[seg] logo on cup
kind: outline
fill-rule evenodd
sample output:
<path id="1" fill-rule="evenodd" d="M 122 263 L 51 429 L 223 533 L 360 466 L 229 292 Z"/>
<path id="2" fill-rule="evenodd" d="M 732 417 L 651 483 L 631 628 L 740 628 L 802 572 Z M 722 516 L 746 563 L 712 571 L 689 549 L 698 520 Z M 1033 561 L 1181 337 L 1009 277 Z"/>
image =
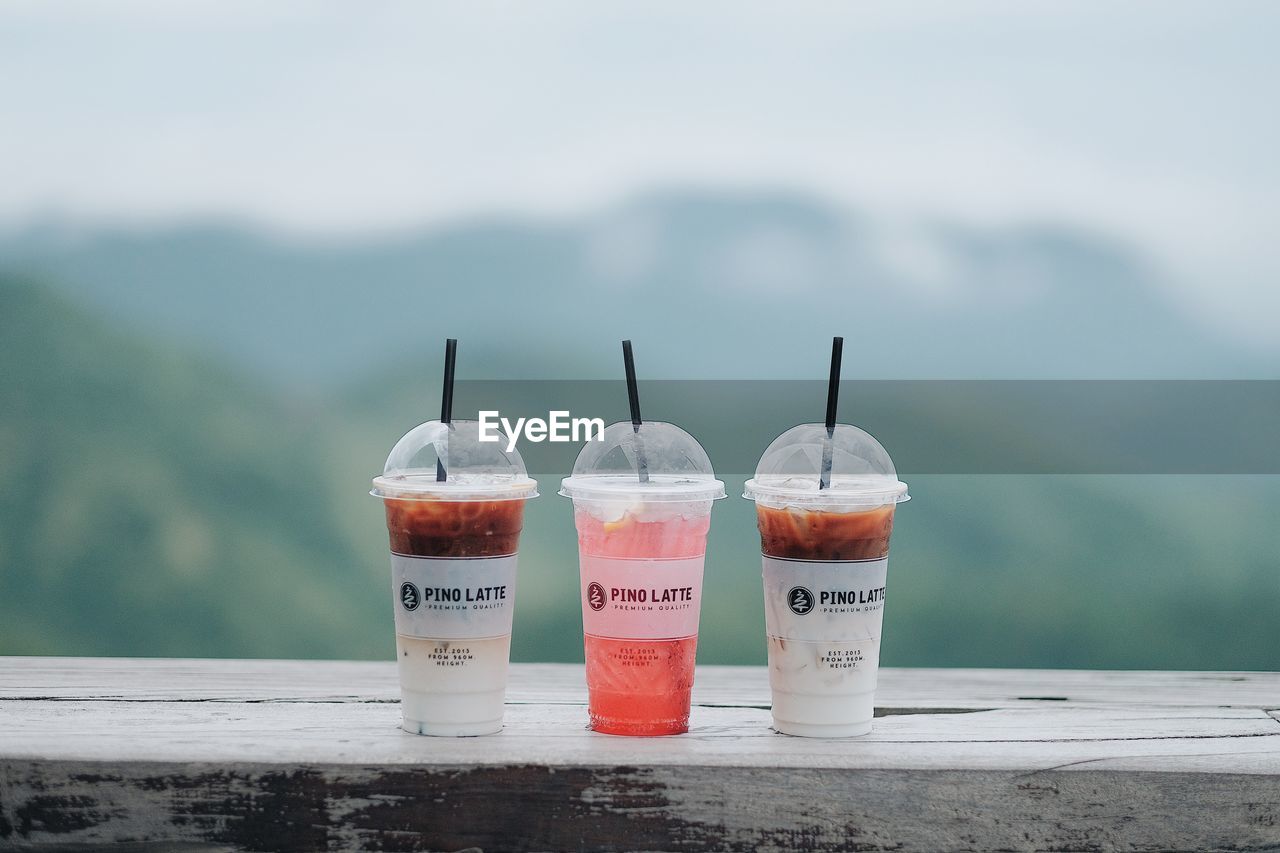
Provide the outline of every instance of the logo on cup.
<path id="1" fill-rule="evenodd" d="M 409 582 L 404 582 L 400 589 L 400 598 L 402 605 L 406 610 L 411 611 L 415 610 L 419 606 L 421 599 L 420 593 L 417 587 L 413 584 Z"/>
<path id="2" fill-rule="evenodd" d="M 787 595 L 787 603 L 792 612 L 798 615 L 804 615 L 810 612 L 814 606 L 814 597 L 812 592 L 806 588 L 801 586 L 797 586 L 790 589 Z"/>
<path id="3" fill-rule="evenodd" d="M 597 611 L 602 610 L 606 602 L 604 589 L 599 583 L 591 582 L 587 589 L 587 597 L 588 603 L 592 610 Z"/>

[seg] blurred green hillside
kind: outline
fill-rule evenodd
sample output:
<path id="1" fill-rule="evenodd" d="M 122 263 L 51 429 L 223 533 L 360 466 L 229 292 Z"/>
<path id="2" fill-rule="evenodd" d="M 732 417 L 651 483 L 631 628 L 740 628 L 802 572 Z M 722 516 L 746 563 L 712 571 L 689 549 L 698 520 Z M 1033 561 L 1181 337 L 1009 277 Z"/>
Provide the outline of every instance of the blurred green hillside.
<path id="1" fill-rule="evenodd" d="M 322 431 L 313 415 L 248 380 L 177 350 L 118 333 L 40 286 L 10 277 L 0 279 L 0 528 L 0 650 L 4 653 L 72 653 L 126 655 L 248 655 L 364 657 L 386 653 L 387 639 L 367 626 L 388 624 L 379 576 L 364 571 L 348 538 L 335 528 Z"/>
<path id="2" fill-rule="evenodd" d="M 412 424 L 406 399 L 429 396 L 429 382 L 380 408 L 342 392 L 286 391 L 291 386 L 233 369 L 168 327 L 149 335 L 115 319 L 103 320 L 48 286 L 12 276 L 0 277 L 0 607 L 0 653 L 386 658 L 392 649 L 384 534 L 378 505 L 366 492 L 390 445 Z M 924 476 L 911 478 L 912 501 L 901 507 L 895 532 L 884 653 L 886 664 L 1280 669 L 1280 526 L 1280 477 Z M 523 542 L 513 656 L 520 660 L 580 660 L 575 545 L 568 503 L 554 494 L 562 472 L 536 472 L 544 495 L 530 504 Z M 737 498 L 745 472 L 722 472 L 731 497 L 716 506 L 710 539 L 700 656 L 704 662 L 747 663 L 764 661 L 758 549 L 751 504 Z M 1013 429 L 995 420 L 993 441 L 1016 440 Z M 703 437 L 709 443 L 734 429 L 728 422 Z M 359 387 L 386 381 L 373 368 Z"/>

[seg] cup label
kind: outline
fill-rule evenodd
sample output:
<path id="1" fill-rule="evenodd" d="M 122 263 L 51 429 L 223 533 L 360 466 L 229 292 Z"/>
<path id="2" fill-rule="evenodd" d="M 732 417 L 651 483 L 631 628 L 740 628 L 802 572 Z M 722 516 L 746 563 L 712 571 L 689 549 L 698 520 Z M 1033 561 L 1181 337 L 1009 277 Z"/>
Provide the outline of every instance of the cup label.
<path id="1" fill-rule="evenodd" d="M 695 636 L 698 630 L 704 563 L 704 556 L 672 559 L 602 557 L 580 554 L 581 592 L 584 632 L 592 636 L 619 639 L 673 639 Z"/>
<path id="2" fill-rule="evenodd" d="M 837 644 L 847 644 L 880 639 L 887 573 L 887 558 L 862 561 L 812 561 L 763 556 L 766 629 L 768 636 L 788 640 Z"/>
<path id="3" fill-rule="evenodd" d="M 517 559 L 516 555 L 470 558 L 437 558 L 392 554 L 392 587 L 396 634 L 408 637 L 432 639 L 474 639 L 509 635 L 512 629 Z"/>

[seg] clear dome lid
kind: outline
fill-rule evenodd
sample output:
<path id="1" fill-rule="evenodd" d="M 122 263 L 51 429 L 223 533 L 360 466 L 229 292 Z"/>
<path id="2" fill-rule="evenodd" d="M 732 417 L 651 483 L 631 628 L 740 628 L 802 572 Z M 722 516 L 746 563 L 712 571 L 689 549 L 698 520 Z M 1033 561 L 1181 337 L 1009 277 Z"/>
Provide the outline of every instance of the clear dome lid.
<path id="1" fill-rule="evenodd" d="M 711 500 L 726 497 L 722 482 L 716 479 L 708 456 L 697 440 L 686 431 L 670 423 L 646 421 L 636 428 L 629 420 L 612 424 L 605 429 L 601 440 L 588 441 L 578 456 L 571 476 L 563 480 L 560 494 L 574 499 L 646 501 L 684 501 Z M 642 463 L 648 480 L 641 480 Z"/>
<path id="2" fill-rule="evenodd" d="M 507 451 L 508 437 L 499 429 L 491 428 L 490 434 L 496 433 L 499 439 L 481 441 L 478 421 L 454 420 L 448 424 L 433 419 L 416 427 L 399 440 L 388 455 L 382 476 L 374 478 L 372 495 L 385 498 L 457 501 L 484 501 L 525 499 L 537 496 L 536 481 L 528 476 L 524 462 L 517 450 Z M 437 479 L 438 463 L 443 466 L 447 477 L 442 481 Z"/>
<path id="3" fill-rule="evenodd" d="M 908 500 L 907 485 L 898 480 L 893 462 L 884 447 L 868 433 L 852 425 L 837 424 L 830 438 L 830 476 L 828 488 L 818 489 L 828 435 L 825 424 L 804 424 L 785 431 L 771 443 L 760 459 L 754 478 L 746 482 L 743 497 L 776 506 L 819 507 L 829 505 L 835 508 L 884 505 Z"/>

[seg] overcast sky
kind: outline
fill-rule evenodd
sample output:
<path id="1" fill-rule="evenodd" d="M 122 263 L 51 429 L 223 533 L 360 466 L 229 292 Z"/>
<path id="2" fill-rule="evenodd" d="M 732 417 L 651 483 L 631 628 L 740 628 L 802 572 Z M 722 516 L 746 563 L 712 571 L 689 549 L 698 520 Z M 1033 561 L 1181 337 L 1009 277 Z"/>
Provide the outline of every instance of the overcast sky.
<path id="1" fill-rule="evenodd" d="M 1078 223 L 1136 242 L 1167 270 L 1171 289 L 1240 335 L 1261 343 L 1280 336 L 1280 110 L 1280 4 L 1272 2 L 804 3 L 511 3 L 136 2 L 32 2 L 0 2 L 0 222 L 11 226 L 50 216 L 149 222 L 202 215 L 234 216 L 305 233 L 402 227 L 495 209 L 564 214 L 591 210 L 658 184 L 798 187 L 883 216 L 940 215 L 982 224 L 1046 218 Z"/>

